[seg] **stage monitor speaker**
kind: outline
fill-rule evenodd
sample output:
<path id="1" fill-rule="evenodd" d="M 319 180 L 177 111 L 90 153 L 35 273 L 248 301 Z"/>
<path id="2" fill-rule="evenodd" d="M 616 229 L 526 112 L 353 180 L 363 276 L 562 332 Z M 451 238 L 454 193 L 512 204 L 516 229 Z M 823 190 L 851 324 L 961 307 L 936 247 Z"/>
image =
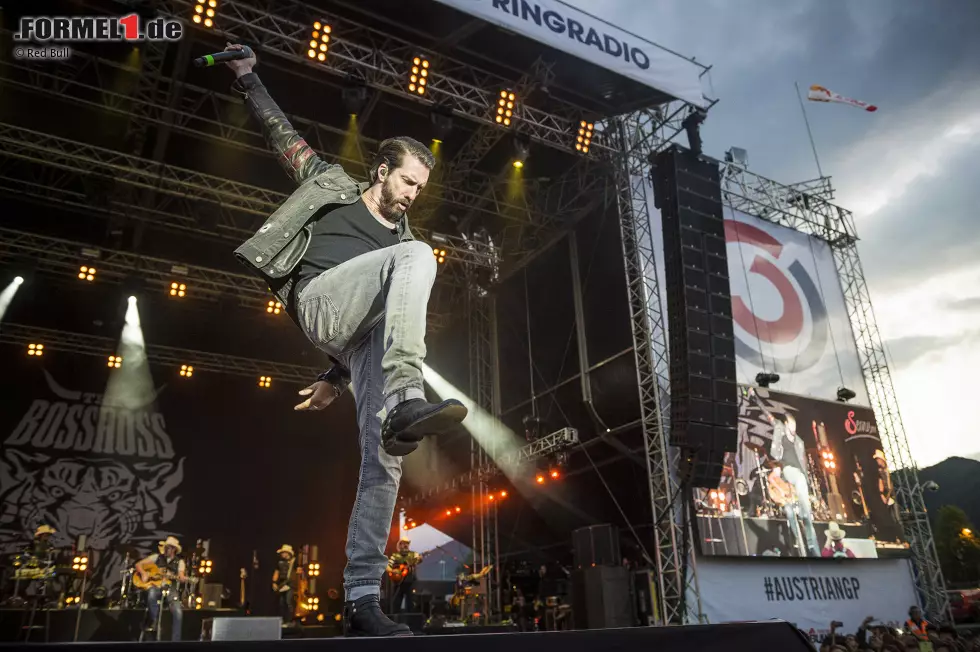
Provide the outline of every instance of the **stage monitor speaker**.
<path id="1" fill-rule="evenodd" d="M 222 601 L 223 585 L 218 583 L 208 583 L 204 585 L 202 592 L 202 609 L 218 609 L 222 608 Z"/>
<path id="2" fill-rule="evenodd" d="M 631 599 L 630 584 L 632 580 L 630 570 L 621 566 L 598 566 L 573 570 L 572 576 L 572 603 L 576 629 L 603 629 L 623 627 L 630 627 L 635 624 Z"/>
<path id="3" fill-rule="evenodd" d="M 580 528 L 572 532 L 573 552 L 573 560 L 576 568 L 582 568 L 596 566 L 610 566 L 619 565 L 622 560 L 620 549 L 618 528 L 608 524 L 601 524 Z"/>
<path id="4" fill-rule="evenodd" d="M 714 488 L 720 484 L 725 454 L 737 449 L 737 386 L 731 300 L 719 164 L 673 146 L 657 156 L 655 173 L 662 218 L 668 322 L 671 389 L 671 444 L 682 448 L 688 481 L 692 486 Z"/>
<path id="5" fill-rule="evenodd" d="M 240 641 L 257 640 L 268 641 L 281 639 L 282 619 L 277 617 L 219 617 L 204 620 L 202 624 L 201 640 L 208 641 Z"/>

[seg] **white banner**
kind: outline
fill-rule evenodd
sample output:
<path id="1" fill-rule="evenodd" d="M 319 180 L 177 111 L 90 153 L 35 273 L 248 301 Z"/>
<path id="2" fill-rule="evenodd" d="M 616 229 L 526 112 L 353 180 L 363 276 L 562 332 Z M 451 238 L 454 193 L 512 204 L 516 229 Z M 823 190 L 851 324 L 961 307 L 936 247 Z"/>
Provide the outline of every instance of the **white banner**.
<path id="1" fill-rule="evenodd" d="M 738 382 L 755 385 L 755 376 L 759 371 L 777 372 L 781 379 L 772 389 L 835 401 L 837 389 L 842 385 L 856 392 L 855 402 L 862 405 L 870 404 L 832 252 L 827 243 L 799 232 L 725 207 L 725 226 L 731 287 Z"/>
<path id="2" fill-rule="evenodd" d="M 437 0 L 440 2 L 624 76 L 697 106 L 705 106 L 699 75 L 702 69 L 695 63 L 558 0 Z"/>
<path id="3" fill-rule="evenodd" d="M 828 633 L 832 621 L 842 621 L 841 633 L 854 633 L 866 616 L 873 616 L 876 622 L 898 627 L 905 619 L 910 606 L 918 604 L 908 559 L 825 561 L 786 561 L 774 559 L 758 559 L 718 560 L 699 557 L 697 567 L 702 607 L 710 623 L 755 620 L 781 619 L 790 622 L 807 633 L 820 636 Z"/>

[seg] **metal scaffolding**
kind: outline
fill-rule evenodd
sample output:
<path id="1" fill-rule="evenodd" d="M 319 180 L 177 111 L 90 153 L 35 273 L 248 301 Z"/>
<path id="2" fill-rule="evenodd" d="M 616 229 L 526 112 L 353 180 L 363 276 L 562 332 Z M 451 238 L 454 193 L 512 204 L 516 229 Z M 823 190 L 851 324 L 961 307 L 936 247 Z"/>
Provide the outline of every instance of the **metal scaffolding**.
<path id="1" fill-rule="evenodd" d="M 261 376 L 271 377 L 273 383 L 277 381 L 310 385 L 324 369 L 175 347 L 146 344 L 146 356 L 150 363 L 173 367 L 176 374 L 181 365 L 192 365 L 195 372 L 208 372 L 248 377 L 256 381 Z M 46 352 L 63 352 L 105 358 L 117 352 L 118 338 L 103 337 L 12 323 L 4 323 L 0 331 L 0 343 L 26 347 L 32 343 L 43 343 Z"/>
<path id="2" fill-rule="evenodd" d="M 693 565 L 691 574 L 686 572 L 690 550 L 685 548 L 683 509 L 686 497 L 681 495 L 674 472 L 677 467 L 676 452 L 670 447 L 668 434 L 669 370 L 665 317 L 652 235 L 647 188 L 648 155 L 663 144 L 653 134 L 643 114 L 637 113 L 615 123 L 623 156 L 617 175 L 619 221 L 639 395 L 641 426 L 646 453 L 649 497 L 656 538 L 653 555 L 657 607 L 656 619 L 664 624 L 676 625 L 700 621 L 700 601 L 695 582 L 689 587 L 689 579 L 694 580 Z"/>
<path id="3" fill-rule="evenodd" d="M 826 241 L 832 249 L 866 385 L 893 476 L 900 519 L 911 548 L 914 576 L 925 611 L 934 619 L 943 620 L 949 618 L 949 603 L 918 475 L 899 410 L 897 398 L 857 250 L 857 236 L 852 212 L 831 203 L 833 189 L 827 177 L 789 185 L 781 184 L 750 172 L 739 164 L 723 164 L 723 201 L 731 207 Z"/>

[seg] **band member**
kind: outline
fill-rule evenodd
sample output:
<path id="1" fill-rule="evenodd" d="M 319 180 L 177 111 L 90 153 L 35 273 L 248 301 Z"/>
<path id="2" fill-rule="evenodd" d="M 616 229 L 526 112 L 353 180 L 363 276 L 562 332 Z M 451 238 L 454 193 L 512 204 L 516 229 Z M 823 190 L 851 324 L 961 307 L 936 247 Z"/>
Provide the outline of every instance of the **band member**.
<path id="1" fill-rule="evenodd" d="M 789 483 L 795 491 L 796 499 L 783 505 L 783 510 L 793 537 L 797 539 L 801 536 L 798 518 L 802 521 L 803 534 L 807 556 L 821 557 L 813 521 L 807 474 L 807 458 L 804 444 L 796 429 L 796 419 L 790 414 L 781 415 L 781 419 L 773 416 L 762 403 L 754 389 L 750 388 L 749 393 L 773 426 L 773 433 L 769 456 L 782 465 L 773 469 L 770 478 L 782 479 Z"/>
<path id="2" fill-rule="evenodd" d="M 411 636 L 408 626 L 393 623 L 380 609 L 380 583 L 388 561 L 384 553 L 401 475 L 401 457 L 414 451 L 423 437 L 450 431 L 466 417 L 466 408 L 454 398 L 434 405 L 425 400 L 422 370 L 427 307 L 437 265 L 428 244 L 414 240 L 405 215 L 426 184 L 436 160 L 428 148 L 413 138 L 399 137 L 383 141 L 369 168 L 370 183 L 359 184 L 338 165 L 325 163 L 298 134 L 254 72 L 255 56 L 227 63 L 237 76 L 232 88 L 242 96 L 251 114 L 261 123 L 268 141 L 287 173 L 299 187 L 254 236 L 237 249 L 236 256 L 271 287 L 309 340 L 328 355 L 335 365 L 299 394 L 305 398 L 296 410 L 323 410 L 352 383 L 357 411 L 361 468 L 346 544 L 344 632 L 351 636 Z"/>
<path id="3" fill-rule="evenodd" d="M 163 553 L 151 555 L 136 563 L 135 569 L 144 583 L 151 580 L 150 570 L 153 565 L 160 571 L 162 581 L 160 586 L 152 586 L 147 591 L 148 619 L 147 631 L 155 631 L 162 601 L 166 599 L 173 618 L 172 629 L 172 640 L 179 641 L 181 636 L 182 609 L 176 587 L 172 586 L 164 598 L 164 587 L 172 585 L 173 581 L 182 582 L 187 581 L 185 561 L 179 556 L 182 549 L 177 537 L 169 536 L 162 543 Z"/>
<path id="4" fill-rule="evenodd" d="M 412 610 L 413 589 L 416 579 L 416 567 L 423 559 L 422 555 L 410 550 L 410 540 L 402 538 L 397 542 L 397 551 L 391 555 L 388 562 L 387 571 L 393 585 L 391 605 L 393 613 L 401 613 Z"/>
<path id="5" fill-rule="evenodd" d="M 825 558 L 855 558 L 854 552 L 845 545 L 844 541 L 845 535 L 845 531 L 841 529 L 838 523 L 832 521 L 828 524 L 827 535 L 827 540 L 821 552 L 821 556 Z"/>
<path id="6" fill-rule="evenodd" d="M 279 612 L 284 626 L 293 620 L 295 607 L 294 601 L 296 586 L 296 573 L 295 554 L 291 545 L 285 543 L 277 551 L 279 558 L 272 577 L 272 588 L 278 595 Z"/>
<path id="7" fill-rule="evenodd" d="M 52 554 L 55 550 L 53 543 L 51 540 L 52 535 L 56 534 L 56 530 L 52 527 L 43 523 L 36 529 L 31 546 L 30 551 L 36 558 L 44 558 Z"/>

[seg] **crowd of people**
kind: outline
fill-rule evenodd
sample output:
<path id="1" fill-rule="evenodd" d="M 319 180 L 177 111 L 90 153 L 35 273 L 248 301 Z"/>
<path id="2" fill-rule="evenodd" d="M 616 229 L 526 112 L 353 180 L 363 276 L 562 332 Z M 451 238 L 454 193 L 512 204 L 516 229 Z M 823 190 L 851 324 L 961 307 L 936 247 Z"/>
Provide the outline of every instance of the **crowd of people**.
<path id="1" fill-rule="evenodd" d="M 874 616 L 867 616 L 856 632 L 847 634 L 837 631 L 841 624 L 837 622 L 831 623 L 831 632 L 820 641 L 820 652 L 856 652 L 860 650 L 870 650 L 876 652 L 980 652 L 980 631 L 961 631 L 949 625 L 935 625 L 924 618 L 919 607 L 914 606 L 909 609 L 908 618 L 901 628 L 888 625 L 876 624 Z"/>

